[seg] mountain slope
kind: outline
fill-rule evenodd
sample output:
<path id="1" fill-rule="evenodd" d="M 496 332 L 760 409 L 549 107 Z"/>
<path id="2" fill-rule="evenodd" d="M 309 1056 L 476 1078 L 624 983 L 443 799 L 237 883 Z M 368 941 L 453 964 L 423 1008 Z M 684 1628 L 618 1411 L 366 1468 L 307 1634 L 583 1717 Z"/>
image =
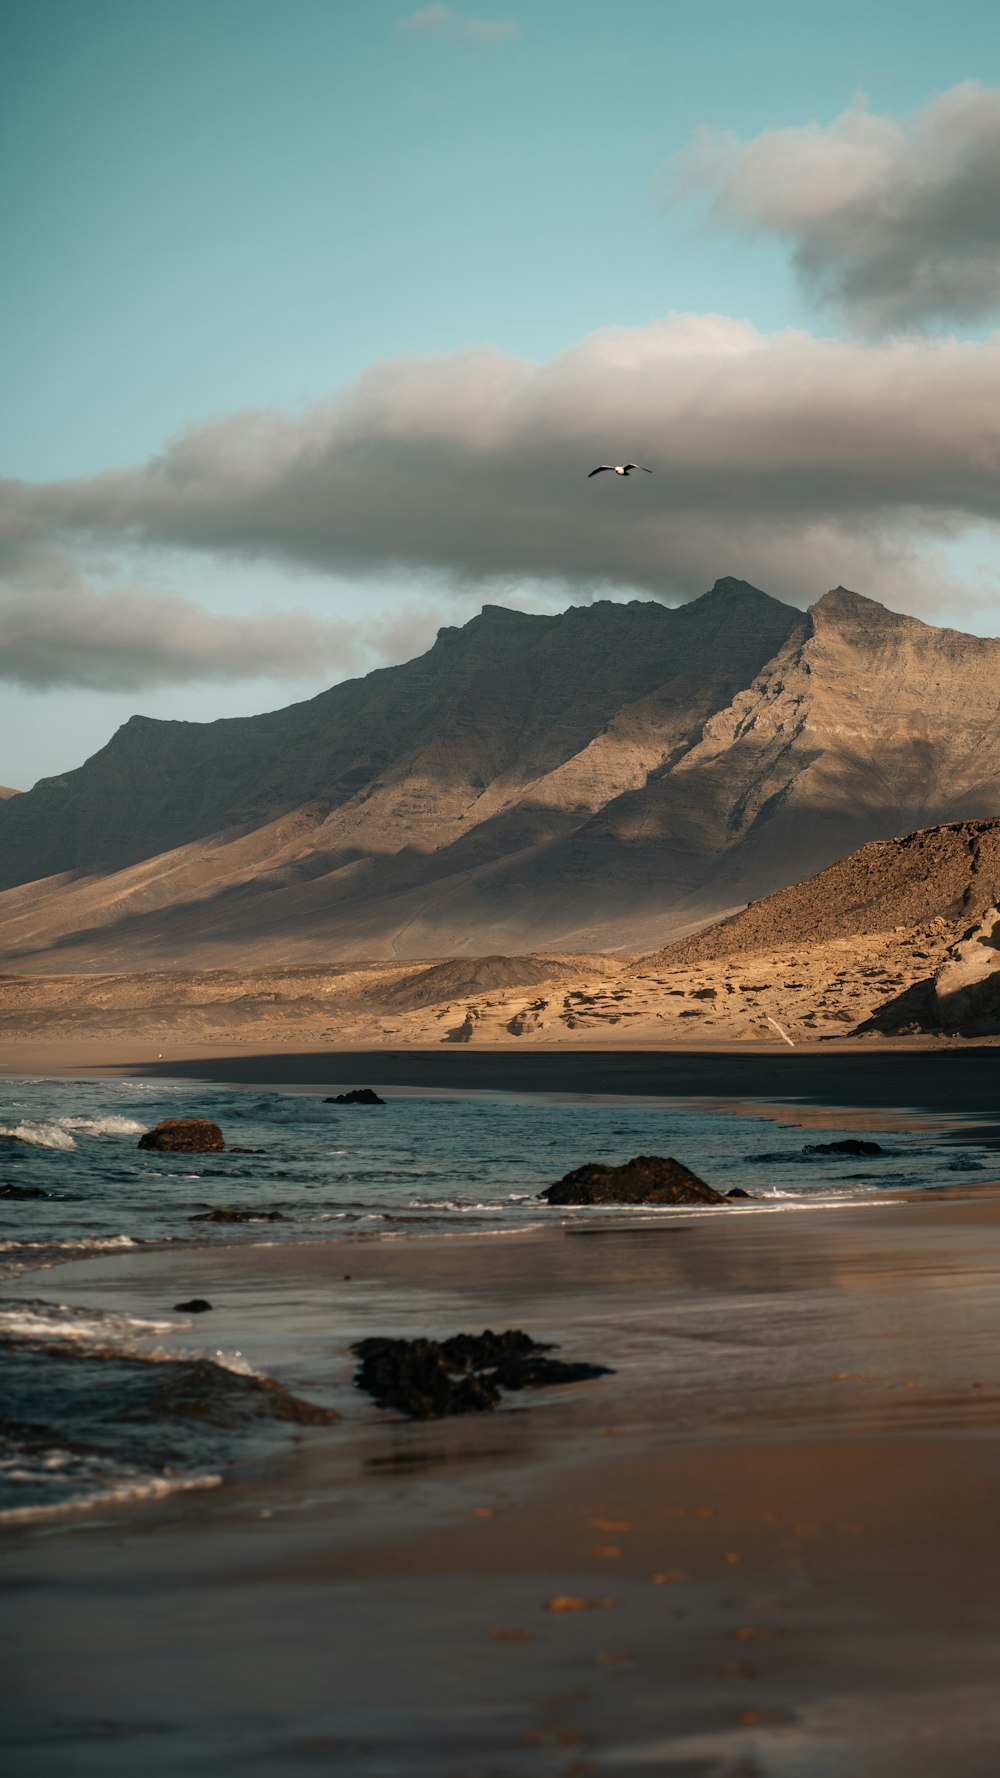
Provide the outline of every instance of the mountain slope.
<path id="1" fill-rule="evenodd" d="M 113 870 L 219 832 L 250 831 L 304 806 L 331 846 L 391 852 L 399 845 L 440 845 L 457 822 L 489 820 L 573 760 L 581 759 L 609 722 L 653 692 L 660 699 L 652 726 L 667 748 L 696 736 L 705 720 L 754 674 L 794 626 L 801 614 L 740 583 L 721 581 L 709 595 L 675 611 L 648 600 L 622 606 L 603 602 L 546 618 L 490 606 L 462 629 L 443 629 L 426 656 L 334 687 L 311 701 L 264 715 L 202 724 L 133 718 L 81 769 L 44 781 L 0 810 L 0 888 L 69 870 Z M 636 777 L 636 763 L 599 753 L 541 799 L 555 807 L 596 807 Z"/>
<path id="2" fill-rule="evenodd" d="M 87 766 L 0 805 L 3 953 L 33 967 L 104 968 L 267 961 L 649 947 L 814 872 L 867 842 L 943 822 L 972 821 L 1000 813 L 1000 642 L 933 628 L 838 587 L 803 615 L 741 582 L 727 581 L 676 612 L 651 602 L 599 605 L 540 618 L 490 607 L 463 629 L 443 631 L 429 654 L 268 716 L 205 725 L 132 721 Z"/>
<path id="3" fill-rule="evenodd" d="M 737 913 L 668 946 L 634 966 L 638 970 L 696 964 L 734 956 L 768 952 L 788 945 L 801 947 L 921 926 L 938 919 L 953 927 L 975 921 L 1000 898 L 1000 819 L 957 823 L 915 831 L 895 839 L 872 842 L 813 877 L 775 893 Z"/>

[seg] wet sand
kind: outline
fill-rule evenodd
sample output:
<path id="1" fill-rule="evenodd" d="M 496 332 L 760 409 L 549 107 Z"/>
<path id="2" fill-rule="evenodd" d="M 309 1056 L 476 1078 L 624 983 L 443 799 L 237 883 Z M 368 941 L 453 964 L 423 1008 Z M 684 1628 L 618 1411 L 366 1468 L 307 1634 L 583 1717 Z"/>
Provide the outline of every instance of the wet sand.
<path id="1" fill-rule="evenodd" d="M 232 1348 L 345 1417 L 280 1460 L 244 1468 L 215 1492 L 7 1534 L 1 1561 L 18 1641 L 5 1652 L 8 1734 L 18 1774 L 359 1774 L 455 1778 L 664 1772 L 684 1778 L 939 1777 L 993 1778 L 1000 1727 L 996 1656 L 1000 1391 L 994 1321 L 1000 1270 L 1000 1188 L 984 1188 L 832 1211 L 680 1213 L 623 1229 L 597 1217 L 589 1233 L 170 1250 L 77 1262 L 45 1275 L 45 1294 L 147 1314 L 194 1292 L 217 1304 L 196 1338 Z M 617 1374 L 594 1383 L 515 1398 L 494 1415 L 417 1425 L 382 1414 L 351 1389 L 350 1339 L 375 1331 L 437 1333 L 513 1323 L 560 1341 L 564 1355 L 609 1362 Z"/>
<path id="2" fill-rule="evenodd" d="M 774 1043 L 632 1048 L 500 1045 L 479 1049 L 465 1047 L 340 1049 L 328 1046 L 273 1049 L 248 1044 L 234 1050 L 211 1043 L 159 1055 L 147 1046 L 87 1039 L 78 1042 L 19 1043 L 0 1045 L 0 1074 L 99 1074 L 331 1090 L 362 1085 L 408 1088 L 412 1090 L 660 1096 L 773 1102 L 788 1101 L 842 1108 L 917 1109 L 927 1113 L 977 1118 L 992 1126 L 1000 1109 L 1000 1047 L 983 1041 L 902 1039 L 892 1042 L 816 1042 L 791 1049 Z"/>

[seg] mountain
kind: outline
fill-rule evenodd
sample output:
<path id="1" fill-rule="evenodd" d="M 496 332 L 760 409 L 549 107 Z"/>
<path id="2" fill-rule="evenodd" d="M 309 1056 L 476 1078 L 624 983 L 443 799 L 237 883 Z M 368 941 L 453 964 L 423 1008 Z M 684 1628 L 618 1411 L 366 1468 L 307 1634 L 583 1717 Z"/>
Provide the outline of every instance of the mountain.
<path id="1" fill-rule="evenodd" d="M 1000 642 L 931 627 L 838 587 L 804 614 L 741 582 L 729 580 L 675 611 L 654 602 L 602 603 L 543 618 L 489 606 L 467 626 L 443 630 L 428 654 L 266 716 L 201 724 L 132 720 L 85 766 L 0 804 L 0 943 L 20 967 L 79 969 L 472 954 L 548 949 L 647 948 L 815 871 L 874 838 L 1000 813 Z"/>

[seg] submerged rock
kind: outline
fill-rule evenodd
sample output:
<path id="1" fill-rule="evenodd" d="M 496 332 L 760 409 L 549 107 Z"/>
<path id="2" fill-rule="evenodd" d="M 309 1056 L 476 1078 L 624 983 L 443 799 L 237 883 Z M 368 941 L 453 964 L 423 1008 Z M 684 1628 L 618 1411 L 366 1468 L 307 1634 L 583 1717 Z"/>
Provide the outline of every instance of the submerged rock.
<path id="1" fill-rule="evenodd" d="M 613 1374 L 609 1367 L 582 1362 L 570 1362 L 531 1355 L 506 1359 L 491 1373 L 502 1389 L 510 1391 L 558 1385 L 590 1380 L 606 1374 Z"/>
<path id="2" fill-rule="evenodd" d="M 238 1223 L 256 1221 L 276 1222 L 286 1220 L 282 1212 L 275 1210 L 262 1210 L 231 1208 L 220 1208 L 192 1215 L 188 1220 L 218 1223 Z"/>
<path id="3" fill-rule="evenodd" d="M 433 1418 L 491 1410 L 499 1402 L 502 1389 L 516 1390 L 588 1380 L 607 1373 L 607 1367 L 550 1360 L 541 1355 L 550 1348 L 517 1329 L 498 1334 L 486 1329 L 482 1335 L 459 1334 L 441 1342 L 424 1338 L 411 1340 L 373 1337 L 355 1343 L 351 1349 L 362 1361 L 354 1385 L 371 1394 L 379 1407 L 393 1408 L 410 1418 Z"/>
<path id="4" fill-rule="evenodd" d="M 581 1205 L 601 1203 L 650 1204 L 724 1204 L 726 1199 L 673 1157 L 637 1156 L 621 1166 L 589 1163 L 577 1168 L 539 1194 L 540 1198 L 557 1205 Z"/>
<path id="5" fill-rule="evenodd" d="M 211 1311 L 213 1305 L 205 1299 L 195 1298 L 185 1302 L 178 1303 L 173 1306 L 175 1313 L 198 1314 Z"/>
<path id="6" fill-rule="evenodd" d="M 326 1097 L 323 1102 L 328 1103 L 348 1105 L 365 1105 L 384 1106 L 386 1102 L 370 1088 L 351 1090 L 345 1093 Z"/>
<path id="7" fill-rule="evenodd" d="M 824 1143 L 804 1144 L 802 1152 L 807 1155 L 879 1156 L 886 1152 L 878 1142 L 854 1138 L 846 1138 Z"/>
<path id="8" fill-rule="evenodd" d="M 200 1118 L 167 1118 L 141 1136 L 138 1143 L 138 1148 L 163 1152 L 200 1153 L 221 1151 L 226 1147 L 220 1127 L 211 1120 Z"/>

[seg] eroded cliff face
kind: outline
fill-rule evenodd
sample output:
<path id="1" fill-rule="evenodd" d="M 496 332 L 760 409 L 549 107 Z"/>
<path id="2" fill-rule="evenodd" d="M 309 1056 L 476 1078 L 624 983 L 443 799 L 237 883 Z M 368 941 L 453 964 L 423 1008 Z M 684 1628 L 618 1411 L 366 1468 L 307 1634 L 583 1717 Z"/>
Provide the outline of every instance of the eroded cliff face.
<path id="1" fill-rule="evenodd" d="M 922 826 L 1000 813 L 1000 642 L 938 630 L 840 588 L 821 599 L 756 680 L 706 723 L 702 738 L 664 778 L 603 813 L 605 829 L 649 874 L 656 854 L 668 857 L 676 907 L 716 911 L 759 897 L 813 872 L 874 838 L 896 835 Z"/>
<path id="2" fill-rule="evenodd" d="M 209 725 L 132 723 L 84 768 L 0 806 L 0 859 L 9 889 L 0 899 L 3 954 L 34 967 L 127 967 L 162 963 L 481 954 L 537 948 L 643 948 L 812 873 L 867 842 L 922 827 L 1000 813 L 1000 643 L 933 628 L 838 587 L 803 615 L 741 582 L 727 581 L 676 612 L 654 603 L 604 604 L 538 619 L 491 606 L 462 630 L 444 631 L 428 655 L 270 716 Z"/>

